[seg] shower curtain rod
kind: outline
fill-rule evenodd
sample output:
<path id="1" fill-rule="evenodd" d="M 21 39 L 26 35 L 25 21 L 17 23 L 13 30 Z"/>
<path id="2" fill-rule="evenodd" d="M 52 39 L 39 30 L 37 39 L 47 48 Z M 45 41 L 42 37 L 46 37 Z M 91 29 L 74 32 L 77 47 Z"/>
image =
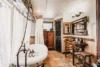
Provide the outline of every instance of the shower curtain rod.
<path id="1" fill-rule="evenodd" d="M 21 12 L 19 8 L 16 7 L 16 5 L 12 2 L 14 1 L 8 0 L 7 1 L 15 7 L 13 8 L 16 8 L 16 10 L 26 18 L 28 17 L 24 15 L 24 12 Z M 28 20 L 33 21 L 35 21 L 35 18 L 34 20 L 29 18 L 28 19 Z M 28 12 L 32 15 L 30 11 Z M 6 3 L 5 0 L 4 2 Z M 27 9 L 27 8 L 26 7 L 26 9 Z"/>

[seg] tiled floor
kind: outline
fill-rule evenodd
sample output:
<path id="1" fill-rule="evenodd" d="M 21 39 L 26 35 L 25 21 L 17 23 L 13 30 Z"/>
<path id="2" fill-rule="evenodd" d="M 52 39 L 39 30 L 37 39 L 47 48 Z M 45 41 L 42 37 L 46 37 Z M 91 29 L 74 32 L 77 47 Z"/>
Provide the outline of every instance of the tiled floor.
<path id="1" fill-rule="evenodd" d="M 76 67 L 72 65 L 72 56 L 71 55 L 66 57 L 65 56 L 65 55 L 60 53 L 56 51 L 49 51 L 48 57 L 45 62 L 45 66 L 43 67 Z"/>

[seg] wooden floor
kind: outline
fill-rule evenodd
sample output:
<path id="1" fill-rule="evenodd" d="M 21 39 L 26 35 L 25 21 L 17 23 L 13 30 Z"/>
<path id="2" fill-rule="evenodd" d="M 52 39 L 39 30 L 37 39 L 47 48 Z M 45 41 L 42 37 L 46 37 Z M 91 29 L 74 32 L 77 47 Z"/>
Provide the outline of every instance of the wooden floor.
<path id="1" fill-rule="evenodd" d="M 45 62 L 45 66 L 43 67 L 76 67 L 72 65 L 72 56 L 70 55 L 66 57 L 65 56 L 65 55 L 60 53 L 56 51 L 49 51 L 48 57 Z"/>

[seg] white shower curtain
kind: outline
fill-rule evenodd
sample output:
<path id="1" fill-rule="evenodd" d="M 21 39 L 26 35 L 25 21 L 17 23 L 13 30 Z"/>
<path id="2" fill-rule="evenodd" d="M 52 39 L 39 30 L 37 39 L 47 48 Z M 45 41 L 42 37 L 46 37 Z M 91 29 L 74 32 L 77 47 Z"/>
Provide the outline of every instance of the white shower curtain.
<path id="1" fill-rule="evenodd" d="M 35 44 L 44 44 L 44 43 L 43 30 L 43 19 L 36 19 L 36 24 L 35 37 Z"/>
<path id="2" fill-rule="evenodd" d="M 15 9 L 14 10 L 14 17 L 13 21 L 14 19 L 13 24 L 13 36 L 12 49 L 12 53 L 13 57 L 12 56 L 12 61 L 13 63 L 13 58 L 17 58 L 16 57 L 16 55 L 21 45 L 23 38 L 25 30 L 26 22 L 28 20 Z M 25 38 L 24 43 L 26 43 L 26 46 L 29 45 L 30 41 L 30 37 L 31 25 L 31 21 L 28 21 L 28 25 L 27 26 Z"/>
<path id="3" fill-rule="evenodd" d="M 16 9 L 14 9 L 14 17 L 13 17 L 13 39 L 12 39 L 12 55 L 13 57 L 12 60 L 13 60 L 13 58 L 16 58 L 16 55 L 17 55 L 18 50 L 20 46 L 23 38 L 23 32 L 24 32 L 24 29 L 23 30 L 24 22 L 23 21 L 24 21 L 24 17 Z M 13 61 L 12 62 L 13 62 Z"/>
<path id="4" fill-rule="evenodd" d="M 0 1 L 2 3 L 2 7 L 0 7 L 0 67 L 9 67 L 10 62 L 11 50 L 11 19 L 12 13 L 11 15 L 12 10 L 12 7 L 8 5 L 9 4 L 2 2 L 4 1 Z"/>
<path id="5" fill-rule="evenodd" d="M 6 1 L 2 0 L 0 0 L 1 5 L 0 8 L 0 67 L 10 67 L 8 66 L 12 63 L 10 62 L 13 62 L 13 57 L 15 60 L 16 56 L 16 52 L 17 53 L 22 41 L 23 36 L 25 28 L 26 20 L 26 18 L 19 13 L 13 6 Z M 28 42 L 27 45 L 29 45 L 30 36 L 31 24 L 32 21 L 28 21 L 28 24 L 26 34 L 25 41 L 24 41 L 25 43 Z M 13 25 L 13 29 L 12 31 L 12 27 Z M 12 14 L 14 13 L 14 15 Z M 14 9 L 14 12 L 13 11 Z"/>

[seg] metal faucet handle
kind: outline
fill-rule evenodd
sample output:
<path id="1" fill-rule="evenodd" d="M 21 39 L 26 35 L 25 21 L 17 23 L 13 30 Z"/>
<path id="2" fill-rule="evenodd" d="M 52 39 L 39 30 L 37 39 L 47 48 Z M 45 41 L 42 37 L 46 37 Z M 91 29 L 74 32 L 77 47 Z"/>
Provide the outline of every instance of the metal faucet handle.
<path id="1" fill-rule="evenodd" d="M 34 50 L 27 49 L 29 50 L 29 57 L 34 57 Z"/>

